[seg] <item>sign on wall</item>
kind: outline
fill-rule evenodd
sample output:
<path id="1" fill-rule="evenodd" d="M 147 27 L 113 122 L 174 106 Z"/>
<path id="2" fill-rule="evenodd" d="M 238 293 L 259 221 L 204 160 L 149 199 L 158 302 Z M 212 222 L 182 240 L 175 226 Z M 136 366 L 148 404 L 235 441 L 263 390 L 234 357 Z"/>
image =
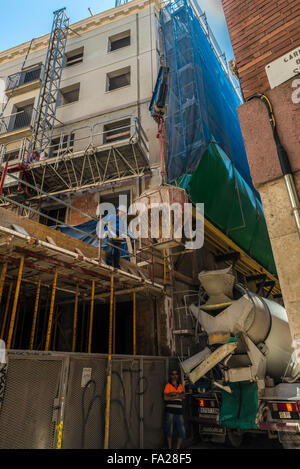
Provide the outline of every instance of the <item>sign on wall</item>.
<path id="1" fill-rule="evenodd" d="M 270 85 L 271 89 L 276 87 L 293 77 L 300 74 L 300 45 L 299 47 L 286 54 L 272 62 L 266 66 L 266 71 Z"/>

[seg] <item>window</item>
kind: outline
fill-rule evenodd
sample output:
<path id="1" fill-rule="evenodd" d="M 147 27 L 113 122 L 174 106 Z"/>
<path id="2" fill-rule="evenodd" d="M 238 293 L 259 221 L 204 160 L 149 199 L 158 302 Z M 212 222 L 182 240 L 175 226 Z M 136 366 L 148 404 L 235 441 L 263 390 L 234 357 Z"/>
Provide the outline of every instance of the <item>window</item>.
<path id="1" fill-rule="evenodd" d="M 68 67 L 84 62 L 83 61 L 84 46 L 75 50 L 69 52 L 65 54 L 65 66 Z"/>
<path id="2" fill-rule="evenodd" d="M 119 34 L 114 35 L 110 37 L 109 36 L 108 46 L 108 50 L 109 52 L 125 47 L 130 45 L 131 41 L 130 34 L 130 29 Z"/>
<path id="3" fill-rule="evenodd" d="M 30 126 L 31 124 L 32 115 L 33 111 L 33 102 L 32 104 L 22 105 L 16 105 L 14 108 L 14 112 L 12 116 L 10 121 L 9 130 L 15 130 Z"/>
<path id="4" fill-rule="evenodd" d="M 109 143 L 114 142 L 119 140 L 128 139 L 130 138 L 130 119 L 125 119 L 123 120 L 111 123 L 104 125 L 104 134 L 103 143 Z"/>
<path id="5" fill-rule="evenodd" d="M 125 191 L 123 190 L 124 191 L 113 193 L 111 193 L 103 195 L 100 193 L 100 203 L 111 203 L 115 208 L 119 207 L 120 203 L 120 201 L 119 197 L 125 195 L 127 198 L 127 209 L 129 208 L 131 201 L 131 195 L 130 190 Z"/>
<path id="6" fill-rule="evenodd" d="M 53 208 L 54 207 L 49 208 L 41 209 L 41 213 L 50 217 L 51 217 L 57 221 L 55 223 L 55 221 L 43 216 L 40 216 L 40 218 L 39 223 L 43 224 L 47 226 L 56 226 L 60 224 L 64 224 L 65 223 L 66 213 L 66 207 L 64 206 L 59 207 L 60 206 Z"/>
<path id="7" fill-rule="evenodd" d="M 130 85 L 130 67 L 126 67 L 126 68 L 118 70 L 114 72 L 111 72 L 107 74 L 107 87 L 106 91 L 111 91 L 125 86 Z"/>
<path id="8" fill-rule="evenodd" d="M 4 161 L 9 161 L 7 162 L 12 163 L 18 160 L 19 158 L 19 148 L 18 150 L 10 151 L 5 153 Z"/>
<path id="9" fill-rule="evenodd" d="M 6 90 L 9 90 L 14 88 L 36 80 L 40 79 L 41 75 L 42 66 L 41 64 L 37 64 L 22 70 L 22 71 L 9 76 L 7 80 L 6 86 Z"/>
<path id="10" fill-rule="evenodd" d="M 20 80 L 24 82 L 23 83 L 19 83 L 21 84 L 26 83 L 39 79 L 41 75 L 41 71 L 42 67 L 41 65 L 37 65 L 32 67 L 31 67 L 23 72 L 23 80 Z"/>
<path id="11" fill-rule="evenodd" d="M 62 153 L 67 149 L 73 152 L 75 135 L 74 133 L 69 133 L 71 134 L 61 135 L 62 136 L 52 138 L 50 154 L 50 158 L 51 157 L 59 156 L 61 152 Z"/>
<path id="12" fill-rule="evenodd" d="M 72 85 L 62 89 L 60 91 L 59 105 L 64 105 L 72 103 L 78 101 L 79 99 L 80 84 L 78 83 L 73 85 Z"/>

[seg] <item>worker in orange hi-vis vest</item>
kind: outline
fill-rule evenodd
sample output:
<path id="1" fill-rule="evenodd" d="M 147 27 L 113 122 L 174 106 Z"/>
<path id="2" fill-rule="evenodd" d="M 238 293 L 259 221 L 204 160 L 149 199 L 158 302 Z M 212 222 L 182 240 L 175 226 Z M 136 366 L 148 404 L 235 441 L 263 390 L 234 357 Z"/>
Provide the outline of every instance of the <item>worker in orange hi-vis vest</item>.
<path id="1" fill-rule="evenodd" d="M 179 377 L 179 372 L 176 370 L 172 370 L 170 374 L 169 380 L 165 387 L 164 391 L 165 409 L 165 429 L 168 442 L 168 448 L 172 450 L 172 439 L 174 426 L 176 426 L 178 436 L 176 449 L 180 449 L 182 442 L 185 437 L 185 429 L 183 415 L 183 399 L 185 399 L 184 389 L 180 382 Z"/>

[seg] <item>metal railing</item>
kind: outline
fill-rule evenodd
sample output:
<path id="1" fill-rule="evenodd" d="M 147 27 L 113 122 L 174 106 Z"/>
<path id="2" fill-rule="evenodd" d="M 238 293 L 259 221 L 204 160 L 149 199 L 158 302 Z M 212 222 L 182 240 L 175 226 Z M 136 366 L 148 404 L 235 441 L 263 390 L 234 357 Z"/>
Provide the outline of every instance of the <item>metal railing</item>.
<path id="1" fill-rule="evenodd" d="M 16 88 L 24 84 L 40 79 L 42 74 L 42 65 L 41 65 L 34 68 L 16 73 L 9 76 L 8 76 L 5 90 L 11 90 Z"/>
<path id="2" fill-rule="evenodd" d="M 110 146 L 116 146 L 123 141 L 132 144 L 138 142 L 146 155 L 150 154 L 149 153 L 148 139 L 137 117 L 133 116 L 125 116 L 117 119 L 101 122 L 97 122 L 92 124 L 79 127 L 62 131 L 61 133 L 53 136 L 52 143 L 45 156 L 46 158 L 59 157 L 72 153 L 83 151 L 89 148 L 96 148 L 107 145 Z M 120 122 L 120 126 L 116 126 L 112 127 L 111 125 Z"/>
<path id="3" fill-rule="evenodd" d="M 33 115 L 33 109 L 32 107 L 32 111 L 19 111 L 12 114 L 8 116 L 1 117 L 0 120 L 0 134 L 2 134 L 27 127 L 32 125 Z"/>
<path id="4" fill-rule="evenodd" d="M 30 152 L 30 140 L 27 138 L 23 139 L 19 155 L 19 159 L 25 164 L 29 164 L 35 161 L 58 157 L 64 157 L 72 153 L 85 151 L 89 149 L 107 146 L 117 146 L 124 141 L 124 144 L 133 144 L 138 143 L 145 155 L 149 158 L 149 144 L 147 136 L 139 120 L 136 116 L 128 115 L 121 118 L 91 124 L 62 131 L 60 133 L 53 136 L 51 145 L 46 152 L 39 154 L 36 152 Z M 0 135 L 19 128 L 30 126 L 32 127 L 35 116 L 34 107 L 31 117 L 23 111 L 4 117 L 0 118 Z M 120 126 L 112 126 L 109 125 L 120 122 Z M 10 143 L 20 142 L 20 138 Z M 6 161 L 4 156 L 3 161 Z"/>

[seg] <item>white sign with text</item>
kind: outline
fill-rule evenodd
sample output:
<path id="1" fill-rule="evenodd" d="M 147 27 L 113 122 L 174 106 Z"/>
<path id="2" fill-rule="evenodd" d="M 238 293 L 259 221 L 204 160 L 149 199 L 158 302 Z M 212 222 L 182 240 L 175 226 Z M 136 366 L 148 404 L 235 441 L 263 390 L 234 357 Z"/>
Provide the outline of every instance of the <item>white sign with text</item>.
<path id="1" fill-rule="evenodd" d="M 276 87 L 297 75 L 300 74 L 300 46 L 295 49 L 272 62 L 266 66 L 266 71 L 270 85 L 271 89 Z"/>

